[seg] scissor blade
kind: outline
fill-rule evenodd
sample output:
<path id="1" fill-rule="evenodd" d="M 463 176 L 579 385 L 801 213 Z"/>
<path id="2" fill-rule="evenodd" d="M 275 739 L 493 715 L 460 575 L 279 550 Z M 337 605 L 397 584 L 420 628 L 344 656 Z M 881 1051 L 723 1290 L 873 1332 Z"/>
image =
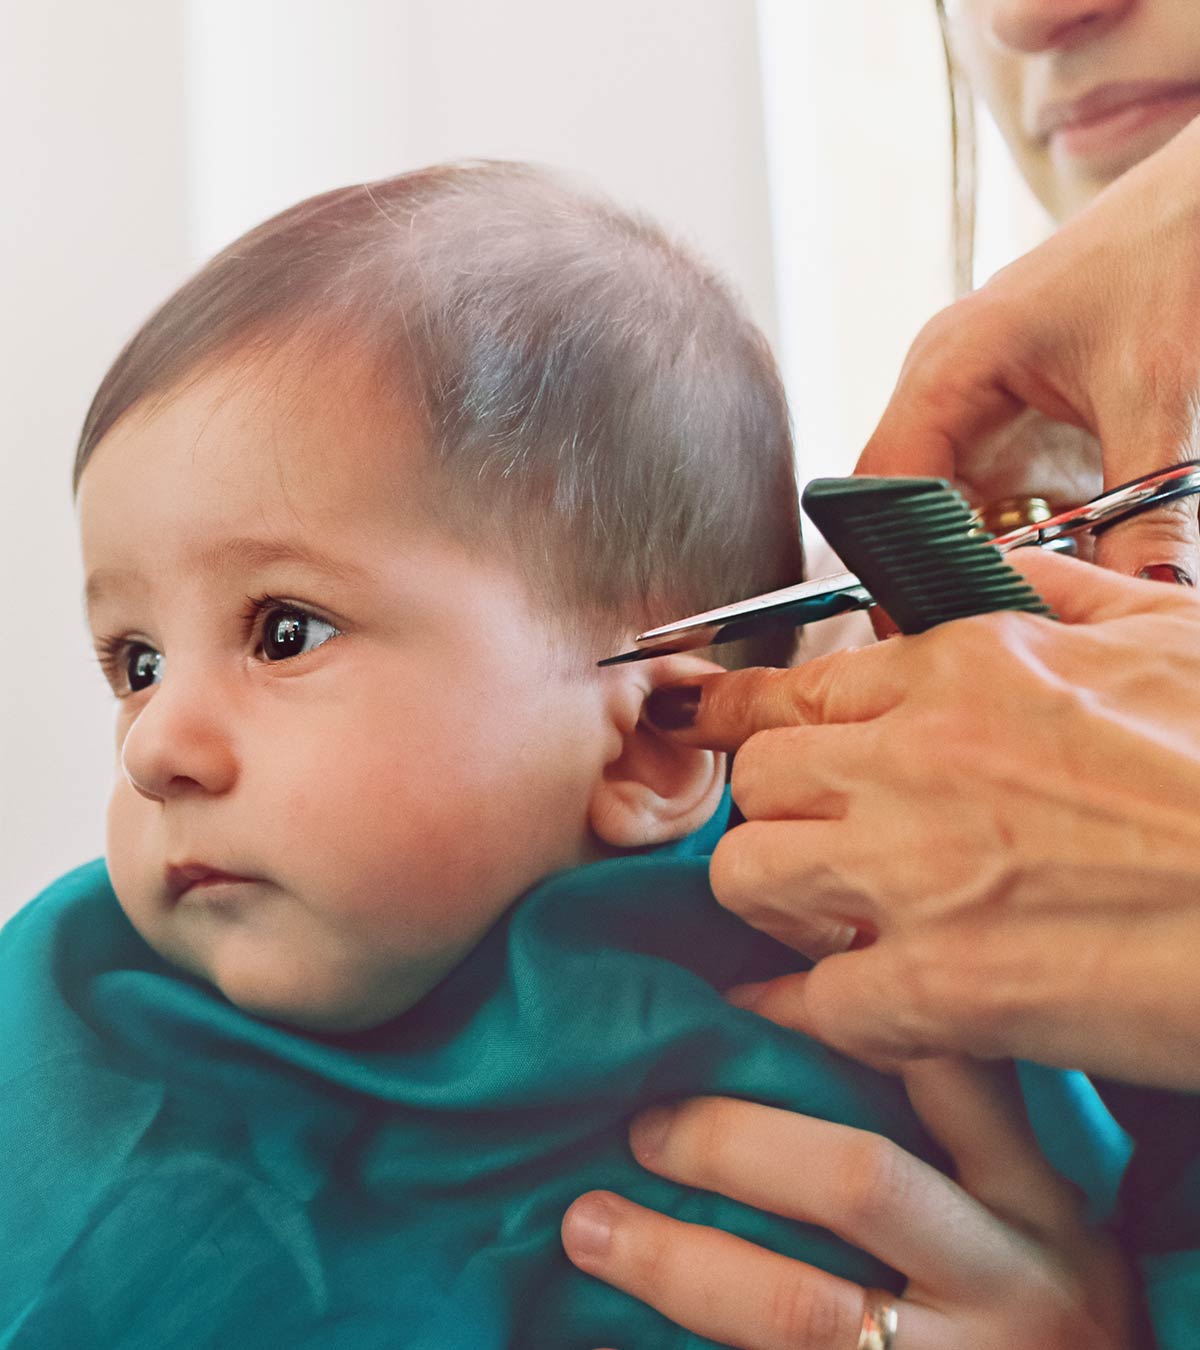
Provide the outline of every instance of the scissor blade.
<path id="1" fill-rule="evenodd" d="M 599 661 L 600 667 L 717 645 L 750 636 L 764 629 L 788 623 L 797 626 L 841 613 L 870 607 L 874 602 L 852 573 L 844 572 L 760 595 L 729 605 L 687 617 L 647 631 L 635 638 L 636 648 Z"/>

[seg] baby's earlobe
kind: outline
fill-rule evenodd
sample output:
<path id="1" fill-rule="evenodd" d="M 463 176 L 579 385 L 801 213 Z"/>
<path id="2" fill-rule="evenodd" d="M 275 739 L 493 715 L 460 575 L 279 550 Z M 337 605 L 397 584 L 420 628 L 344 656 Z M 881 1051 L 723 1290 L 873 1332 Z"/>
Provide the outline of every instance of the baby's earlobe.
<path id="1" fill-rule="evenodd" d="M 659 845 L 681 839 L 703 826 L 718 807 L 725 785 L 725 757 L 717 753 L 680 744 L 642 719 L 625 741 L 621 755 L 606 766 L 593 792 L 588 821 L 600 841 L 616 849 L 635 849 Z"/>

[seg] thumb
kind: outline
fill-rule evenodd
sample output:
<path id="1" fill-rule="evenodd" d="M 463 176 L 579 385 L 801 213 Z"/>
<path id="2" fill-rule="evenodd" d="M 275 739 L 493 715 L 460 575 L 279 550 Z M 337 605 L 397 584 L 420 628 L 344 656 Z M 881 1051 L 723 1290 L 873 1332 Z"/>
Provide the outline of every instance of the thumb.
<path id="1" fill-rule="evenodd" d="M 1194 605 L 1196 597 L 1187 591 L 1174 593 L 1128 576 L 1119 575 L 1089 563 L 1034 547 L 1017 549 L 1007 555 L 1006 560 L 1021 572 L 1059 618 L 1067 624 L 1099 623 L 1108 620 L 1167 608 L 1173 611 L 1179 605 Z"/>

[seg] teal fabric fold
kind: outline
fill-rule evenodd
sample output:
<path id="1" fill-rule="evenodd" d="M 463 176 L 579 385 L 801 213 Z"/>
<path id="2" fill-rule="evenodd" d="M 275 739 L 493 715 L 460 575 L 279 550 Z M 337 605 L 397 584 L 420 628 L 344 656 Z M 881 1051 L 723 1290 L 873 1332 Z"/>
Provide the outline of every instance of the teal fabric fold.
<path id="1" fill-rule="evenodd" d="M 606 1188 L 690 1222 L 715 1225 L 858 1282 L 901 1288 L 898 1274 L 832 1235 L 659 1179 L 637 1167 L 626 1145 L 627 1120 L 644 1105 L 702 1092 L 742 1096 L 884 1134 L 931 1163 L 943 1161 L 911 1112 L 900 1084 L 723 1002 L 725 987 L 796 968 L 798 958 L 720 910 L 707 887 L 707 857 L 714 830 L 678 850 L 599 863 L 552 877 L 524 897 L 456 970 L 407 1015 L 352 1036 L 315 1036 L 245 1015 L 213 989 L 162 962 L 127 923 L 99 861 L 63 877 L 0 931 L 0 1267 L 0 1348 L 83 1347 L 411 1347 L 415 1350 L 590 1349 L 600 1345 L 676 1350 L 708 1345 L 634 1300 L 574 1270 L 561 1251 L 558 1225 L 571 1200 L 589 1188 Z M 1054 1127 L 1066 1156 L 1087 1156 L 1099 1196 L 1115 1194 L 1120 1153 L 1097 1141 L 1095 1103 L 1066 1091 L 1053 1100 Z M 793 1159 L 796 1168 L 825 1166 L 817 1157 Z"/>

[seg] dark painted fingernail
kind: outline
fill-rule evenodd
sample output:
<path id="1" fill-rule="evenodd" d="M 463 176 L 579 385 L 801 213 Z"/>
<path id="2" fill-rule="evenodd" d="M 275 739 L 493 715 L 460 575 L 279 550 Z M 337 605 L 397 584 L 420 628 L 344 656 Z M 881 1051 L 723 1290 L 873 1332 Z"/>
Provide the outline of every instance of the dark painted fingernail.
<path id="1" fill-rule="evenodd" d="M 1189 587 L 1195 587 L 1195 580 L 1186 572 L 1173 564 L 1159 564 L 1145 566 L 1138 574 L 1139 578 Z"/>
<path id="2" fill-rule="evenodd" d="M 645 715 L 652 725 L 660 730 L 671 731 L 684 729 L 693 725 L 697 718 L 701 696 L 701 688 L 697 685 L 677 685 L 657 688 L 650 693 L 645 705 Z"/>
<path id="3" fill-rule="evenodd" d="M 601 1197 L 592 1195 L 576 1202 L 569 1211 L 564 1234 L 573 1253 L 584 1256 L 601 1257 L 607 1253 L 611 1241 L 613 1218 L 611 1206 Z"/>

